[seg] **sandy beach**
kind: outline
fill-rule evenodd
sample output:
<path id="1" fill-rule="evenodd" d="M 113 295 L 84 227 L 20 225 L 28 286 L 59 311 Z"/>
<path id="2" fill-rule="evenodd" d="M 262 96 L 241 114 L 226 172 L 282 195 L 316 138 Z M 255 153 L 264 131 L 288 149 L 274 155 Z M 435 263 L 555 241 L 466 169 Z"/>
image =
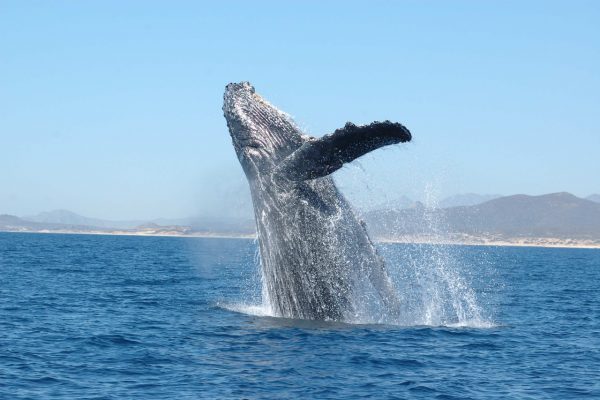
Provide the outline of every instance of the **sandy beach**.
<path id="1" fill-rule="evenodd" d="M 490 236 L 450 235 L 448 236 L 411 236 L 389 237 L 374 237 L 374 241 L 385 243 L 424 244 L 462 245 L 467 246 L 498 246 L 521 247 L 570 248 L 600 249 L 600 240 L 584 239 L 552 238 L 548 237 L 536 238 L 528 237 L 502 238 Z M 253 234 L 233 234 L 206 232 L 194 232 L 184 233 L 177 231 L 149 230 L 132 231 L 128 230 L 113 230 L 109 231 L 95 230 L 86 231 L 64 230 L 41 230 L 37 231 L 27 230 L 11 230 L 10 232 L 54 234 L 74 234 L 97 235 L 166 237 L 201 238 L 230 239 L 244 239 L 253 240 L 257 237 Z"/>

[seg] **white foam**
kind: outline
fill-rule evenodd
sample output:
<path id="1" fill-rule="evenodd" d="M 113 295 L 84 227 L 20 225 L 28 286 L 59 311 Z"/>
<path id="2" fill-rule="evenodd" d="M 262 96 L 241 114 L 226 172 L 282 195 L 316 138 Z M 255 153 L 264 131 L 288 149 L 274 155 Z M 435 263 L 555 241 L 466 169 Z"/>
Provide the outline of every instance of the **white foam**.
<path id="1" fill-rule="evenodd" d="M 433 328 L 461 328 L 484 329 L 490 329 L 499 327 L 500 326 L 491 321 L 482 320 L 478 319 L 466 320 L 454 323 L 442 324 L 425 324 L 416 322 L 414 323 L 406 322 L 400 323 L 396 321 L 389 321 L 383 320 L 375 321 L 370 319 L 354 318 L 349 320 L 337 321 L 344 324 L 353 325 L 383 325 L 404 327 L 408 328 L 412 327 Z M 282 318 L 279 316 L 275 315 L 269 305 L 265 304 L 229 303 L 218 303 L 217 306 L 226 310 L 251 316 L 261 317 Z"/>
<path id="2" fill-rule="evenodd" d="M 454 328 L 467 328 L 486 329 L 490 329 L 499 327 L 499 325 L 491 321 L 479 320 L 466 320 L 468 321 L 463 321 L 451 324 L 443 325 L 443 327 Z"/>
<path id="3" fill-rule="evenodd" d="M 268 305 L 262 304 L 250 304 L 241 303 L 237 304 L 218 304 L 218 306 L 224 309 L 238 313 L 254 316 L 265 317 L 276 317 L 271 309 Z"/>

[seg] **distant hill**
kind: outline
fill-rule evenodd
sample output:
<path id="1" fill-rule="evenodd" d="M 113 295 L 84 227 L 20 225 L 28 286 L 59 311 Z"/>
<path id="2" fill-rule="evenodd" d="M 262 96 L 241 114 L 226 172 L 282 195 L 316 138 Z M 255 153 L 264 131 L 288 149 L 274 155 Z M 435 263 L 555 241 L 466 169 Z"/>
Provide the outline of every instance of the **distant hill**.
<path id="1" fill-rule="evenodd" d="M 452 196 L 445 198 L 439 202 L 438 208 L 446 208 L 462 206 L 471 206 L 481 204 L 488 201 L 498 198 L 502 197 L 501 195 L 493 194 L 483 194 L 468 193 L 464 194 L 460 194 Z"/>
<path id="2" fill-rule="evenodd" d="M 38 221 L 31 221 L 33 217 L 21 218 L 11 215 L 0 215 L 0 231 L 23 232 L 58 232 L 81 233 L 162 234 L 173 234 L 234 235 L 252 235 L 255 231 L 254 220 L 213 218 L 192 218 L 176 220 L 159 219 L 147 222 L 133 221 L 108 221 L 84 217 L 64 210 L 38 214 L 35 218 Z"/>
<path id="3" fill-rule="evenodd" d="M 505 238 L 550 238 L 600 241 L 600 203 L 564 192 L 538 196 L 516 195 L 497 198 L 479 204 L 440 208 L 429 208 L 418 202 L 412 202 L 408 208 L 396 208 L 392 202 L 388 208 L 359 212 L 375 238 L 392 239 L 412 236 L 445 235 Z M 154 234 L 247 236 L 255 233 L 254 219 L 233 218 L 199 217 L 176 219 L 157 219 L 150 221 L 108 221 L 89 218 L 64 210 L 59 210 L 24 218 L 8 215 L 0 215 L 0 231 L 108 233 Z M 472 202 L 482 198 L 478 195 L 469 195 L 456 200 Z M 404 198 L 395 205 L 406 204 Z"/>
<path id="4" fill-rule="evenodd" d="M 21 218 L 11 215 L 5 214 L 1 214 L 0 217 L 0 227 L 7 227 L 30 226 L 36 226 L 39 224 L 29 222 L 21 219 Z"/>
<path id="5" fill-rule="evenodd" d="M 86 217 L 67 210 L 53 210 L 55 211 L 43 212 L 33 216 L 21 217 L 22 222 L 33 222 L 43 224 L 54 224 L 76 226 L 84 226 L 91 229 L 112 230 L 123 229 L 127 230 L 138 229 L 147 229 L 149 226 L 172 227 L 178 226 L 185 227 L 197 232 L 210 232 L 252 234 L 255 226 L 253 219 L 220 218 L 218 217 L 194 217 L 174 219 L 170 219 L 160 218 L 148 221 L 138 220 L 120 221 L 99 219 Z"/>
<path id="6" fill-rule="evenodd" d="M 587 197 L 586 198 L 586 199 L 597 203 L 600 203 L 600 194 L 593 194 Z"/>
<path id="7" fill-rule="evenodd" d="M 459 194 L 447 197 L 443 199 L 434 207 L 439 208 L 447 208 L 461 206 L 470 206 L 479 204 L 501 197 L 501 195 L 493 194 L 485 194 L 468 193 L 464 194 Z M 364 210 L 366 212 L 380 210 L 397 210 L 418 207 L 421 202 L 413 200 L 405 196 L 401 196 L 401 197 L 381 203 Z"/>
<path id="8" fill-rule="evenodd" d="M 11 215 L 0 215 L 0 231 L 19 232 L 43 232 L 66 233 L 95 233 L 114 234 L 112 233 L 127 234 L 156 235 L 183 235 L 191 233 L 192 229 L 188 226 L 164 226 L 151 223 L 144 224 L 131 228 L 108 228 L 95 226 L 81 225 L 66 223 L 38 222 L 30 221 Z M 65 221 L 79 221 L 79 219 L 69 219 Z M 82 219 L 86 221 L 91 219 Z"/>
<path id="9" fill-rule="evenodd" d="M 2 214 L 4 215 L 0 215 L 0 231 L 29 231 L 33 232 L 46 231 L 87 231 L 94 228 L 89 226 L 73 224 L 51 223 L 29 221 L 12 215 Z"/>
<path id="10" fill-rule="evenodd" d="M 409 208 L 415 205 L 415 201 L 406 196 L 400 196 L 400 197 L 389 200 L 364 207 L 358 207 L 365 212 L 377 210 L 395 210 Z"/>
<path id="11" fill-rule="evenodd" d="M 116 221 L 85 217 L 67 210 L 52 210 L 54 211 L 42 212 L 36 215 L 22 217 L 23 220 L 34 222 L 56 224 L 79 225 L 106 228 L 112 228 L 129 229 L 145 223 L 147 221 Z"/>
<path id="12" fill-rule="evenodd" d="M 582 199 L 568 193 L 555 193 L 541 196 L 515 195 L 499 198 L 474 206 L 465 206 L 442 209 L 427 209 L 423 207 L 397 211 L 372 212 L 365 215 L 367 225 L 375 236 L 392 237 L 403 235 L 418 235 L 439 232 L 455 233 L 475 235 L 498 235 L 509 237 L 600 238 L 600 204 L 586 199 Z"/>
<path id="13" fill-rule="evenodd" d="M 200 217 L 194 217 L 178 219 L 164 219 L 162 218 L 153 220 L 152 222 L 161 225 L 183 225 L 190 226 L 193 231 L 198 232 L 213 232 L 233 234 L 235 233 L 246 234 L 253 234 L 255 231 L 255 223 L 253 219 L 237 218 L 209 217 L 204 216 Z"/>

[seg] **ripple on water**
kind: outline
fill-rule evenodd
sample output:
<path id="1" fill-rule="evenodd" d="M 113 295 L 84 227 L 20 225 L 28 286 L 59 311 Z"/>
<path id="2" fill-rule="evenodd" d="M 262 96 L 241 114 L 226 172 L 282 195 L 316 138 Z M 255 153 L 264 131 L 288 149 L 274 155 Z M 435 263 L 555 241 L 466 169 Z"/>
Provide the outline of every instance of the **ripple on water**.
<path id="1" fill-rule="evenodd" d="M 273 316 L 248 287 L 256 283 L 255 242 L 239 240 L 115 237 L 93 237 L 0 233 L 0 254 L 4 279 L 0 288 L 0 398 L 142 399 L 255 398 L 431 398 L 446 399 L 557 398 L 600 398 L 600 325 L 597 317 L 600 313 L 600 252 L 522 248 L 485 249 L 469 248 L 462 251 L 465 265 L 473 265 L 472 275 L 477 277 L 476 262 L 483 250 L 504 284 L 490 288 L 488 281 L 473 281 L 473 291 L 489 293 L 495 324 L 473 318 L 457 323 L 422 325 L 417 317 L 414 324 L 357 324 L 290 320 Z M 385 254 L 406 257 L 412 246 L 386 245 Z"/>

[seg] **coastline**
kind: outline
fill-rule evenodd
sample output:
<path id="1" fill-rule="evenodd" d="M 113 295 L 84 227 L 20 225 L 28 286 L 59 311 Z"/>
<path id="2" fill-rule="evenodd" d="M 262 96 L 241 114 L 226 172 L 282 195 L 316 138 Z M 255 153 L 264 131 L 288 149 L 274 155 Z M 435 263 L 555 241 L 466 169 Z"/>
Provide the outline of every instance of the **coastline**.
<path id="1" fill-rule="evenodd" d="M 201 232 L 193 233 L 169 232 L 156 232 L 134 231 L 119 230 L 107 231 L 94 231 L 58 230 L 0 230 L 0 233 L 15 233 L 48 234 L 82 235 L 124 236 L 153 237 L 166 237 L 199 238 L 232 239 L 255 239 L 257 235 L 235 234 L 228 235 L 221 233 L 205 233 Z"/>
<path id="2" fill-rule="evenodd" d="M 517 247 L 530 247 L 553 248 L 582 249 L 600 249 L 600 241 L 583 240 L 573 239 L 545 238 L 515 238 L 493 239 L 482 237 L 473 237 L 463 240 L 444 238 L 403 237 L 402 237 L 403 238 L 378 238 L 377 242 L 388 243 L 419 244 L 452 245 L 469 246 Z"/>
<path id="3" fill-rule="evenodd" d="M 600 249 L 600 240 L 565 239 L 557 238 L 534 238 L 528 237 L 506 238 L 463 235 L 446 237 L 442 236 L 414 236 L 409 235 L 397 237 L 374 237 L 374 242 L 387 243 L 416 244 L 472 246 L 520 247 Z M 219 239 L 238 239 L 255 240 L 257 235 L 236 233 L 229 234 L 206 232 L 195 232 L 185 233 L 174 231 L 138 231 L 116 230 L 106 231 L 46 230 L 2 230 L 0 232 L 15 233 L 22 233 L 86 235 L 126 236 L 149 237 L 167 237 Z"/>

